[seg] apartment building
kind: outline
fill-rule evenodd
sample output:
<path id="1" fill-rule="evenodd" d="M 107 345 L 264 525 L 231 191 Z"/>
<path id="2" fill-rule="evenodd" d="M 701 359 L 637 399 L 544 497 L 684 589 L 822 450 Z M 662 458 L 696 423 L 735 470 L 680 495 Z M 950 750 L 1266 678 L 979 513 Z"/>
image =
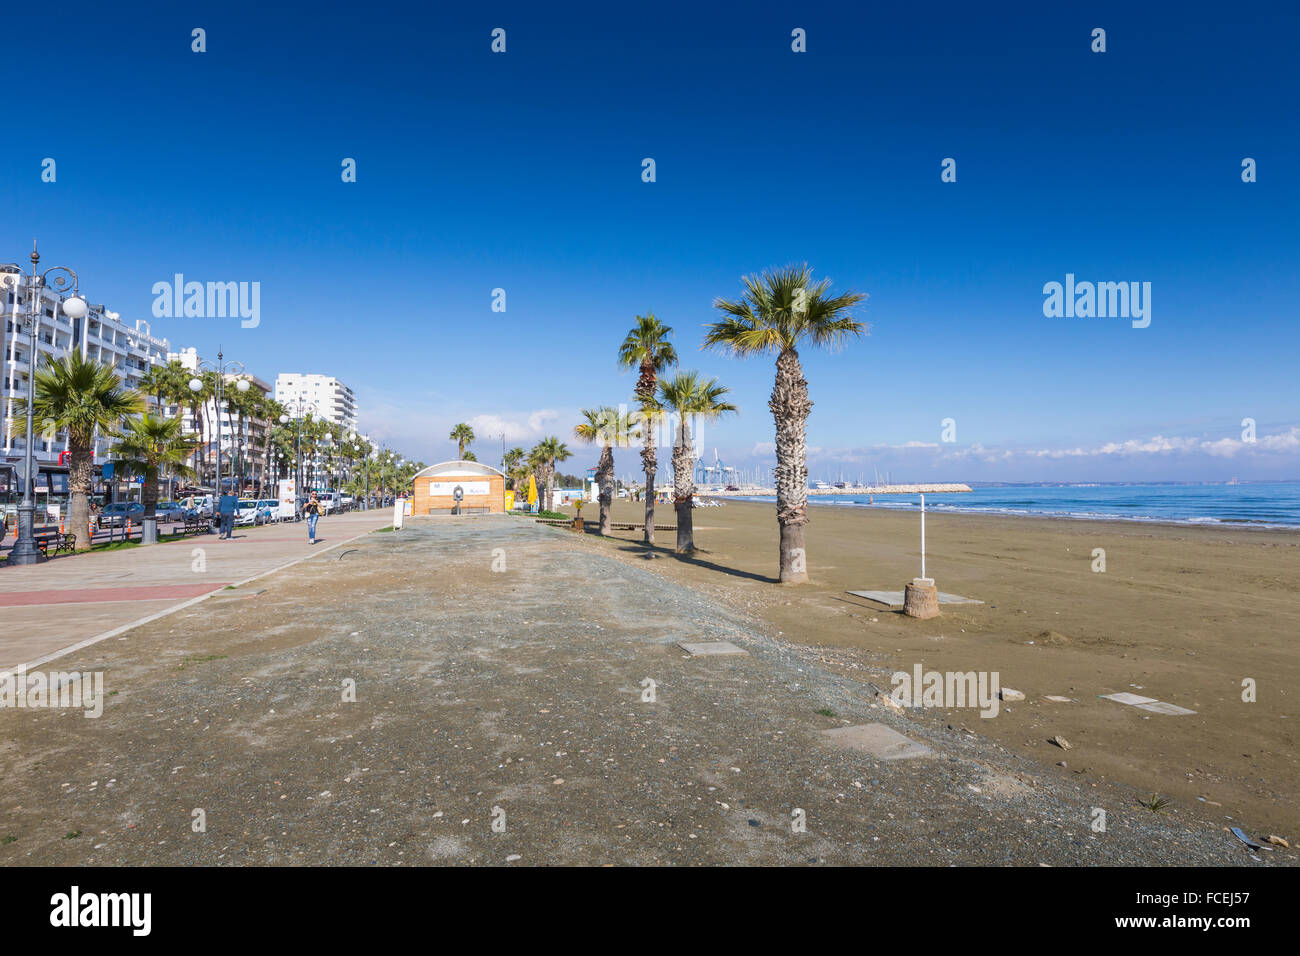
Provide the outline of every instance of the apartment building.
<path id="1" fill-rule="evenodd" d="M 136 388 L 149 367 L 166 362 L 170 347 L 168 340 L 153 336 L 148 322 L 140 320 L 130 325 L 102 304 L 89 304 L 86 316 L 74 322 L 59 308 L 63 297 L 49 288 L 40 289 L 42 301 L 38 303 L 37 356 L 30 355 L 31 339 L 25 329 L 28 291 L 4 288 L 1 300 L 4 314 L 3 360 L 0 375 L 0 407 L 4 412 L 3 439 L 0 458 L 12 464 L 25 454 L 25 421 L 15 417 L 14 401 L 27 395 L 29 374 L 47 355 L 57 360 L 74 350 L 114 369 L 128 388 Z M 34 457 L 41 463 L 55 463 L 67 447 L 65 434 L 50 439 L 35 435 Z M 101 436 L 95 444 L 95 462 L 102 465 L 112 441 Z"/>
<path id="2" fill-rule="evenodd" d="M 275 379 L 274 399 L 284 405 L 294 401 L 304 408 L 309 408 L 314 404 L 319 410 L 319 417 L 355 432 L 357 421 L 356 401 L 352 389 L 334 377 L 321 374 L 281 373 Z"/>

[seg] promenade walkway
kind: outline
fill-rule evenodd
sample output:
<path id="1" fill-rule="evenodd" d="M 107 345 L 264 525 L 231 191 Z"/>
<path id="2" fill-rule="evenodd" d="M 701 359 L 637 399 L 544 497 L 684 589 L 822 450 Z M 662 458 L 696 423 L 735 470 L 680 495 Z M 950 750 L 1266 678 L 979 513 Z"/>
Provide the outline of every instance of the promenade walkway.
<path id="1" fill-rule="evenodd" d="M 43 663 L 76 648 L 118 635 L 132 627 L 208 597 L 212 593 L 337 548 L 392 521 L 391 508 L 321 518 L 316 546 L 308 544 L 305 523 L 290 522 L 237 529 L 229 541 L 211 533 L 157 545 L 55 558 L 39 565 L 0 568 L 0 669 Z"/>

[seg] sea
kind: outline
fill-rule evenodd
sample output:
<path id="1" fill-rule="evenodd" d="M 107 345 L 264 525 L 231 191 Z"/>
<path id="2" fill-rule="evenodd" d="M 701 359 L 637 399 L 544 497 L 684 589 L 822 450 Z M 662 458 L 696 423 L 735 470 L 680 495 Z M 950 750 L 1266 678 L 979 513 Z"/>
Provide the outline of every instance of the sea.
<path id="1" fill-rule="evenodd" d="M 1010 485 L 976 486 L 970 493 L 925 494 L 926 511 L 1026 516 L 1052 516 L 1088 520 L 1133 521 L 1263 528 L 1300 528 L 1300 482 L 1264 482 L 1231 484 L 1152 484 Z M 819 507 L 870 507 L 899 510 L 919 510 L 919 495 L 876 495 L 872 506 L 866 493 L 849 491 L 808 496 L 811 505 Z M 753 496 L 742 500 L 775 501 L 773 496 Z"/>

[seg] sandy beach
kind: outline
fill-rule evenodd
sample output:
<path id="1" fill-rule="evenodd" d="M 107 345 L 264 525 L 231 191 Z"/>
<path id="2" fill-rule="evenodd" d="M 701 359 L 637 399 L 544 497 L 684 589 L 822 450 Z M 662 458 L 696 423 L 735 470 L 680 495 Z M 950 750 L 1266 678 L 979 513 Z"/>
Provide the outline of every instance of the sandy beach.
<path id="1" fill-rule="evenodd" d="M 1300 766 L 1295 739 L 1300 663 L 1292 652 L 1300 613 L 1300 533 L 1060 519 L 934 514 L 927 516 L 927 571 L 941 590 L 983 600 L 983 605 L 944 606 L 941 618 L 923 622 L 845 592 L 851 590 L 900 589 L 919 572 L 918 514 L 837 506 L 814 506 L 807 534 L 809 585 L 777 586 L 777 529 L 772 504 L 729 500 L 723 507 L 695 510 L 697 555 L 687 561 L 671 555 L 673 532 L 656 534 L 661 557 L 648 566 L 765 622 L 780 639 L 814 645 L 846 674 L 885 687 L 894 670 L 999 671 L 1002 685 L 1025 692 L 1026 701 L 1004 705 L 996 719 L 981 719 L 975 711 L 913 711 L 924 718 L 964 727 L 1043 763 L 1045 772 L 1118 782 L 1172 799 L 1181 812 L 1224 823 L 1247 820 L 1294 840 L 1300 815 L 1294 795 L 1300 787 Z M 1133 693 L 1197 711 L 1192 716 L 1164 716 L 1099 698 L 1117 692 Z M 611 541 L 587 535 L 591 544 L 645 565 L 639 532 L 622 531 Z M 644 505 L 618 500 L 614 520 L 640 521 Z M 1106 572 L 1092 571 L 1094 548 L 1106 549 Z M 1257 701 L 1242 701 L 1244 679 L 1257 682 Z M 673 507 L 660 505 L 656 523 L 674 524 Z M 1066 752 L 1048 741 L 1059 734 L 1073 746 Z"/>

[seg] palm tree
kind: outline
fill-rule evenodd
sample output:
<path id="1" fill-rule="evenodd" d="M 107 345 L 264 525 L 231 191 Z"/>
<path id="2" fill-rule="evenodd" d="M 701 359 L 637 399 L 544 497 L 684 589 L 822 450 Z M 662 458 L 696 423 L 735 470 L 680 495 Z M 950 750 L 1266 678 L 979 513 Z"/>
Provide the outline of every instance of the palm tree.
<path id="1" fill-rule="evenodd" d="M 475 435 L 473 429 L 467 423 L 459 423 L 451 431 L 448 438 L 458 442 L 458 460 L 472 460 L 465 458 L 465 452 L 466 446 L 472 443 L 475 439 Z"/>
<path id="2" fill-rule="evenodd" d="M 596 409 L 582 409 L 585 421 L 576 425 L 573 431 L 576 439 L 589 443 L 602 445 L 602 453 L 597 466 L 595 476 L 599 488 L 600 534 L 607 535 L 611 532 L 610 512 L 614 491 L 614 465 L 613 446 L 627 447 L 631 439 L 636 437 L 634 416 L 609 406 L 603 406 Z"/>
<path id="3" fill-rule="evenodd" d="M 200 437 L 196 452 L 200 456 L 196 470 L 198 484 L 202 485 L 209 458 L 209 446 L 213 429 L 208 425 L 209 405 L 215 406 L 216 386 L 216 373 L 211 370 L 198 373 L 187 373 L 185 392 L 188 398 L 191 413 Z M 220 455 L 220 410 L 217 410 L 218 419 L 216 431 L 217 454 Z M 198 380 L 200 385 L 199 389 L 189 389 L 189 381 Z M 219 486 L 216 490 L 218 496 L 221 492 Z"/>
<path id="4" fill-rule="evenodd" d="M 160 415 L 165 413 L 172 386 L 167 366 L 162 364 L 153 364 L 140 378 L 138 384 L 139 391 L 154 398 L 156 411 Z"/>
<path id="5" fill-rule="evenodd" d="M 192 374 L 179 360 L 173 359 L 165 364 L 153 364 L 139 382 L 138 388 L 141 392 L 149 394 L 154 400 L 155 406 L 154 413 L 163 417 L 168 417 L 172 406 L 177 406 L 177 414 L 192 401 L 188 383 Z M 193 470 L 187 470 L 187 474 L 193 475 Z M 198 451 L 196 444 L 192 452 Z"/>
<path id="6" fill-rule="evenodd" d="M 139 474 L 142 479 L 142 501 L 145 519 L 155 517 L 158 498 L 160 472 L 167 471 L 185 478 L 193 473 L 185 463 L 198 440 L 198 435 L 184 433 L 182 420 L 178 417 L 165 418 L 160 415 L 146 413 L 139 417 L 128 418 L 117 442 L 110 451 L 110 455 L 118 462 L 117 469 L 126 474 Z"/>
<path id="7" fill-rule="evenodd" d="M 639 377 L 635 392 L 641 407 L 641 427 L 644 440 L 642 463 L 646 478 L 646 493 L 644 542 L 649 546 L 654 544 L 655 478 L 657 467 L 657 452 L 655 447 L 654 426 L 660 414 L 656 399 L 656 387 L 658 374 L 678 362 L 675 350 L 669 340 L 672 330 L 650 313 L 644 316 L 636 316 L 636 324 L 629 332 L 619 350 L 618 359 L 621 368 L 639 368 Z"/>
<path id="8" fill-rule="evenodd" d="M 66 430 L 69 450 L 69 493 L 68 526 L 77 532 L 77 551 L 90 549 L 89 537 L 79 533 L 89 525 L 88 495 L 91 488 L 94 463 L 94 437 L 97 430 L 106 435 L 114 435 L 124 417 L 141 413 L 144 404 L 139 392 L 123 387 L 121 379 L 110 366 L 102 365 L 74 350 L 57 362 L 48 357 L 35 375 L 34 429 L 49 436 Z M 15 402 L 16 414 L 26 415 L 26 398 Z"/>
<path id="9" fill-rule="evenodd" d="M 242 495 L 244 484 L 249 479 L 246 443 L 246 427 L 248 420 L 256 416 L 260 393 L 250 385 L 247 391 L 240 391 L 236 386 L 237 378 L 224 386 L 223 397 L 226 403 L 229 415 L 233 415 L 235 420 L 235 431 L 232 442 L 230 474 L 235 475 L 238 469 L 238 490 L 234 493 Z"/>
<path id="10" fill-rule="evenodd" d="M 557 463 L 562 462 L 572 457 L 572 453 L 564 443 L 554 436 L 548 436 L 538 444 L 546 457 L 546 510 L 554 511 L 554 488 Z"/>
<path id="11" fill-rule="evenodd" d="M 777 354 L 775 381 L 769 404 L 775 420 L 777 465 L 774 473 L 777 497 L 777 515 L 780 531 L 780 581 L 786 584 L 807 581 L 804 527 L 807 522 L 807 474 L 806 421 L 812 407 L 797 350 L 801 344 L 832 348 L 866 333 L 866 326 L 849 315 L 849 309 L 865 300 L 866 294 L 847 292 L 831 295 L 829 278 L 814 281 L 806 263 L 744 277 L 745 294 L 738 300 L 715 299 L 714 305 L 725 317 L 707 327 L 704 347 L 715 347 L 743 356 L 765 353 Z"/>
<path id="12" fill-rule="evenodd" d="M 544 441 L 534 445 L 527 455 L 527 463 L 530 471 L 539 487 L 539 510 L 548 510 L 546 498 L 547 474 L 550 461 L 549 453 Z"/>
<path id="13" fill-rule="evenodd" d="M 695 370 L 678 372 L 672 379 L 659 383 L 659 402 L 677 416 L 678 425 L 672 458 L 674 473 L 674 500 L 677 523 L 676 554 L 691 554 L 695 549 L 693 539 L 694 454 L 689 419 L 712 420 L 737 410 L 736 406 L 722 400 L 729 389 L 718 384 L 716 379 L 703 380 Z"/>
<path id="14" fill-rule="evenodd" d="M 513 490 L 518 491 L 520 474 L 526 454 L 525 450 L 521 447 L 516 446 L 504 454 L 502 462 L 502 469 L 509 479 Z M 524 476 L 528 472 L 524 468 Z"/>

